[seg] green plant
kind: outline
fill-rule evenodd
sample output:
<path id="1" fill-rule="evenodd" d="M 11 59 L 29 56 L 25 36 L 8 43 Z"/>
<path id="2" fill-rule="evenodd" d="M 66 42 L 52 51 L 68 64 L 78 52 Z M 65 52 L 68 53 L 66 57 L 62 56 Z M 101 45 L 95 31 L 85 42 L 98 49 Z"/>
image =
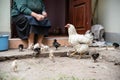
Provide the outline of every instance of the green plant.
<path id="1" fill-rule="evenodd" d="M 0 80 L 25 80 L 22 78 L 20 79 L 20 78 L 13 76 L 4 72 L 0 71 Z"/>
<path id="2" fill-rule="evenodd" d="M 0 80 L 7 80 L 8 76 L 5 72 L 0 71 Z"/>
<path id="3" fill-rule="evenodd" d="M 53 78 L 50 77 L 42 79 L 43 80 L 97 80 L 95 79 L 81 79 L 75 76 L 69 76 L 61 74 Z"/>

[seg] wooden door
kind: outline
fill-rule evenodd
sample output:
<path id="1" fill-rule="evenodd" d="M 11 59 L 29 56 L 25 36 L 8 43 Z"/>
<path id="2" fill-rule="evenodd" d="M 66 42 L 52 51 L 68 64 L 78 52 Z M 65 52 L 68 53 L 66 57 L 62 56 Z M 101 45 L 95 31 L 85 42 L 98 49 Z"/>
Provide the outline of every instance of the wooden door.
<path id="1" fill-rule="evenodd" d="M 90 30 L 91 22 L 91 0 L 70 0 L 69 5 L 69 22 L 73 24 L 74 25 L 75 25 L 77 32 L 81 34 L 85 33 L 89 28 Z"/>

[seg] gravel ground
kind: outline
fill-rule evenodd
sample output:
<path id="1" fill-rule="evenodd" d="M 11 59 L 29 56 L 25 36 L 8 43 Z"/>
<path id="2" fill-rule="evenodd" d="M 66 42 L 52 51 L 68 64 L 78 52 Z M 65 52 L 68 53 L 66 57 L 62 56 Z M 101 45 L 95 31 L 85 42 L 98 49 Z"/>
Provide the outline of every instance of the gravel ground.
<path id="1" fill-rule="evenodd" d="M 100 58 L 99 56 L 98 61 L 97 63 L 94 63 L 93 59 L 89 58 L 77 59 L 73 57 L 72 58 L 66 57 L 55 57 L 55 62 L 53 62 L 47 58 L 29 58 L 25 59 L 17 60 L 17 64 L 18 68 L 17 67 L 17 72 L 13 72 L 12 69 L 11 65 L 13 61 L 8 61 L 0 62 L 0 80 L 120 80 L 120 50 L 116 50 L 112 48 L 108 48 L 108 50 L 105 49 L 107 48 L 96 48 L 97 52 L 101 53 L 100 54 Z M 117 65 L 114 64 L 117 63 Z"/>

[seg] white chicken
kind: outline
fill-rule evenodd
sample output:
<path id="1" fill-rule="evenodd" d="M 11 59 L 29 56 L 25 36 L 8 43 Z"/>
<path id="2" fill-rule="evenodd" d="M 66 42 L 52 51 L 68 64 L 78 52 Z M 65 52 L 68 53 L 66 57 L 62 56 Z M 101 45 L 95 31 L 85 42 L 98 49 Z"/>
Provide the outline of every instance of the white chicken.
<path id="1" fill-rule="evenodd" d="M 87 30 L 84 36 L 88 38 L 89 40 L 89 45 L 91 45 L 93 41 L 93 35 L 91 31 L 89 30 Z"/>
<path id="2" fill-rule="evenodd" d="M 75 52 L 71 54 L 71 56 L 75 54 L 75 53 L 79 53 L 80 54 L 79 58 L 81 58 L 81 56 L 85 53 L 89 51 L 89 46 L 92 42 L 93 38 L 92 34 L 91 34 L 89 29 L 85 34 L 86 35 L 79 34 L 77 33 L 75 28 L 74 25 L 70 24 L 66 24 L 68 25 L 64 26 L 68 28 L 68 33 L 69 37 L 68 42 L 72 45 L 75 50 Z"/>

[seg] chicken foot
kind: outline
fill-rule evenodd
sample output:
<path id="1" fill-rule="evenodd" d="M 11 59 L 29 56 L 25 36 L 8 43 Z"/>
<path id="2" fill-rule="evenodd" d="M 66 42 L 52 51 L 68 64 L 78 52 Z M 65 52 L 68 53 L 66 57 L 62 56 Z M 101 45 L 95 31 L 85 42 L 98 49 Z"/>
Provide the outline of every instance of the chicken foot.
<path id="1" fill-rule="evenodd" d="M 81 58 L 83 54 L 84 53 L 80 53 L 79 57 L 77 58 L 80 59 L 81 59 Z"/>

